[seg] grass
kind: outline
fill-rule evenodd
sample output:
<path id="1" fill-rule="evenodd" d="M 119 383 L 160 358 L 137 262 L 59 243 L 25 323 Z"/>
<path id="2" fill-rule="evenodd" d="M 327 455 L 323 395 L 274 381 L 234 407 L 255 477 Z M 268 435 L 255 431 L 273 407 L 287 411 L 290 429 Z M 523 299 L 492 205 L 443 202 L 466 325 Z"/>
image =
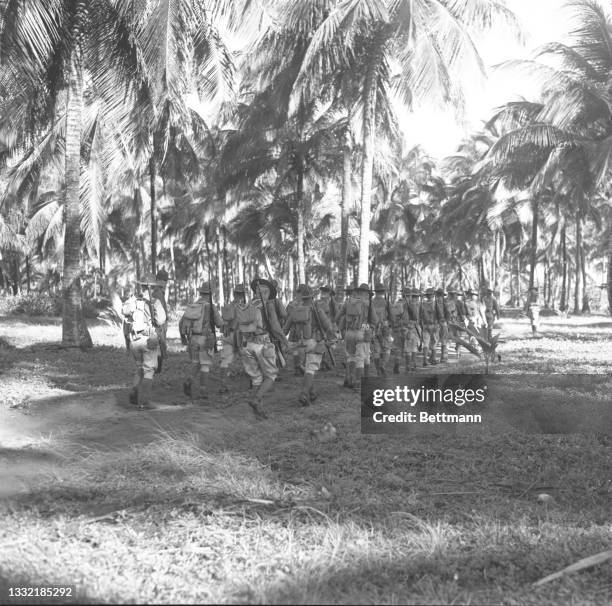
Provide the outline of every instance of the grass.
<path id="1" fill-rule="evenodd" d="M 238 396 L 208 411 L 188 409 L 158 413 L 150 427 L 134 413 L 121 413 L 118 425 L 102 416 L 80 417 L 73 421 L 75 432 L 94 420 L 88 432 L 60 437 L 54 429 L 66 421 L 61 402 L 104 396 L 106 384 L 128 383 L 130 370 L 124 353 L 106 339 L 103 326 L 94 330 L 94 341 L 105 346 L 87 355 L 39 349 L 26 341 L 16 343 L 11 327 L 4 332 L 17 348 L 8 352 L 3 370 L 17 386 L 27 381 L 36 406 L 22 399 L 27 421 L 47 422 L 46 431 L 26 450 L 0 448 L 1 461 L 18 462 L 40 450 L 55 456 L 53 467 L 40 466 L 28 492 L 0 500 L 0 598 L 7 585 L 20 581 L 77 584 L 80 599 L 97 603 L 336 603 L 441 604 L 603 604 L 611 601 L 610 562 L 534 589 L 531 583 L 581 558 L 611 548 L 611 437 L 594 434 L 538 435 L 512 431 L 463 430 L 452 434 L 361 435 L 357 397 L 332 387 L 339 378 L 326 373 L 318 379 L 326 401 L 304 411 L 285 398 L 299 381 L 286 375 L 276 390 L 273 420 L 255 425 Z M 553 367 L 576 372 L 601 368 L 599 354 L 612 329 L 603 326 L 589 333 L 589 339 L 573 341 L 576 327 L 546 330 L 543 340 L 525 338 L 519 323 L 504 346 L 501 370 L 522 374 L 502 378 L 502 388 L 508 397 L 522 389 L 537 393 L 546 382 L 535 375 L 527 381 L 521 370 L 538 373 L 547 355 Z M 604 402 L 610 386 L 603 377 L 592 385 L 577 384 L 574 397 Z M 186 364 L 176 348 L 168 366 L 167 390 L 178 388 Z M 337 440 L 321 443 L 309 431 L 329 420 L 338 428 Z M 124 424 L 132 437 L 131 444 L 113 438 Z M 548 504 L 536 500 L 541 492 L 554 497 Z M 41 327 L 53 343 L 53 325 Z M 23 413 L 4 408 L 7 420 Z M 96 435 L 107 440 L 103 446 L 89 437 Z M 82 391 L 64 389 L 70 381 Z"/>

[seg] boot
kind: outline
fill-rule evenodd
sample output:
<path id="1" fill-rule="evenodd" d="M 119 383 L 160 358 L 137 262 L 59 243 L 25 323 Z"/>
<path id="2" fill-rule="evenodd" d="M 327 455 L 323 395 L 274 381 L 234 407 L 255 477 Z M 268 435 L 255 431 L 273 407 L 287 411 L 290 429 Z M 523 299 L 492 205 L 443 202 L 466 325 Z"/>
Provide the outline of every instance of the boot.
<path id="1" fill-rule="evenodd" d="M 153 379 L 143 378 L 143 379 L 138 389 L 138 408 L 141 410 L 154 409 L 155 407 L 151 401 L 151 396 L 153 381 Z"/>
<path id="2" fill-rule="evenodd" d="M 383 360 L 379 358 L 375 360 L 375 363 L 377 371 L 377 375 L 382 377 L 386 376 L 386 370 L 383 363 Z"/>
<path id="3" fill-rule="evenodd" d="M 398 359 L 397 358 L 394 362 L 393 370 L 393 374 L 399 374 L 400 372 L 400 363 Z"/>
<path id="4" fill-rule="evenodd" d="M 310 394 L 312 390 L 312 386 L 314 375 L 310 374 L 305 374 L 304 380 L 301 393 L 299 399 L 300 404 L 305 407 L 310 406 L 311 402 Z"/>
<path id="5" fill-rule="evenodd" d="M 249 405 L 253 411 L 257 420 L 263 420 L 268 418 L 262 406 L 262 402 L 258 398 L 254 398 L 248 402 Z"/>
<path id="6" fill-rule="evenodd" d="M 309 394 L 311 404 L 315 402 L 318 398 L 318 393 L 311 387 Z"/>
<path id="7" fill-rule="evenodd" d="M 447 347 L 446 345 L 442 345 L 441 350 L 441 356 L 440 361 L 441 363 L 445 363 L 448 362 Z"/>
<path id="8" fill-rule="evenodd" d="M 370 375 L 370 364 L 364 364 L 364 367 L 362 372 L 362 376 L 365 378 L 369 377 Z"/>
<path id="9" fill-rule="evenodd" d="M 133 386 L 129 393 L 129 403 L 133 405 L 138 405 L 138 386 Z"/>
<path id="10" fill-rule="evenodd" d="M 409 359 L 410 361 L 410 354 L 405 354 L 404 357 L 405 366 L 406 372 L 410 371 L 411 369 Z"/>
<path id="11" fill-rule="evenodd" d="M 365 375 L 365 370 L 366 366 L 364 366 L 364 369 L 360 368 L 355 368 L 355 381 L 353 387 L 355 389 L 360 389 L 361 385 L 362 377 L 366 376 Z"/>
<path id="12" fill-rule="evenodd" d="M 423 351 L 422 358 L 423 356 L 423 367 L 427 367 L 428 366 L 427 353 L 426 351 Z"/>
<path id="13" fill-rule="evenodd" d="M 435 348 L 431 350 L 430 362 L 432 365 L 436 365 L 437 364 Z"/>
<path id="14" fill-rule="evenodd" d="M 200 371 L 199 376 L 199 391 L 198 396 L 200 401 L 204 400 L 208 400 L 207 386 L 208 384 L 208 373 L 206 372 Z"/>
<path id="15" fill-rule="evenodd" d="M 345 381 L 345 387 L 350 389 L 354 388 L 355 382 L 355 372 L 356 374 L 355 362 L 348 362 L 348 372 L 347 377 Z"/>
<path id="16" fill-rule="evenodd" d="M 183 391 L 186 396 L 190 398 L 191 398 L 191 378 L 188 378 L 187 380 L 183 382 Z"/>

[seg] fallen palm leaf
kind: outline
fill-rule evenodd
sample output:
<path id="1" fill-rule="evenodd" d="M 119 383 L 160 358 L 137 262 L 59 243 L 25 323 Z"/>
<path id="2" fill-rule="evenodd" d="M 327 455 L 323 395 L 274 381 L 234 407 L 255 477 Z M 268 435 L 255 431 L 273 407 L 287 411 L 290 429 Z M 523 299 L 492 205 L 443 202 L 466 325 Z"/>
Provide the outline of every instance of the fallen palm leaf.
<path id="1" fill-rule="evenodd" d="M 532 584 L 535 586 L 539 586 L 562 577 L 562 576 L 583 570 L 603 563 L 611 559 L 612 559 L 612 550 L 608 550 L 582 559 L 567 567 L 555 573 L 549 575 Z"/>

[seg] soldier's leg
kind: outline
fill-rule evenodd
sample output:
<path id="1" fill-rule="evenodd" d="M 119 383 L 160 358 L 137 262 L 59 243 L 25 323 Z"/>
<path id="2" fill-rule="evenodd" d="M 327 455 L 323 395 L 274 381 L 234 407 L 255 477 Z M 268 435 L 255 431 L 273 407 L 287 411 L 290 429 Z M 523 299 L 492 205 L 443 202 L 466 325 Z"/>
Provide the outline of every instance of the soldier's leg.
<path id="1" fill-rule="evenodd" d="M 404 354 L 404 337 L 402 331 L 398 330 L 394 331 L 393 352 L 394 359 L 393 374 L 399 374 L 401 361 Z"/>
<path id="2" fill-rule="evenodd" d="M 347 366 L 347 371 L 345 379 L 344 386 L 350 388 L 354 388 L 356 370 L 357 356 L 357 350 L 356 335 L 355 331 L 346 331 L 344 340 L 345 346 Z"/>
<path id="3" fill-rule="evenodd" d="M 229 391 L 229 381 L 231 372 L 230 370 L 235 358 L 234 347 L 234 338 L 232 334 L 223 337 L 223 344 L 221 352 L 220 368 L 221 376 L 221 384 L 219 389 L 219 393 L 225 393 Z"/>
<path id="4" fill-rule="evenodd" d="M 300 397 L 300 403 L 305 406 L 309 405 L 316 400 L 317 396 L 313 386 L 314 378 L 315 374 L 320 368 L 323 357 L 323 353 L 317 351 L 318 346 L 315 340 L 311 339 L 306 343 L 305 366 L 305 373 L 304 380 Z"/>
<path id="5" fill-rule="evenodd" d="M 424 326 L 422 329 L 422 349 L 423 367 L 426 367 L 428 364 L 428 358 L 430 354 L 429 352 L 430 348 L 430 340 L 431 336 L 430 332 L 428 328 Z"/>
<path id="6" fill-rule="evenodd" d="M 198 376 L 192 378 L 192 381 L 197 382 L 198 385 L 197 396 L 194 396 L 192 389 L 192 400 L 208 400 L 208 395 L 209 381 L 211 369 L 213 364 L 213 350 L 206 349 L 206 344 L 203 337 L 203 341 L 200 344 L 198 356 Z"/>
<path id="7" fill-rule="evenodd" d="M 430 357 L 430 361 L 433 365 L 437 364 L 436 355 L 436 346 L 438 339 L 437 337 L 438 333 L 439 327 L 436 323 L 430 330 L 429 353 Z"/>
<path id="8" fill-rule="evenodd" d="M 157 346 L 154 350 L 146 347 L 146 340 L 142 339 L 145 343 L 142 353 L 142 362 L 143 378 L 138 393 L 138 406 L 140 409 L 155 408 L 151 398 L 153 383 L 153 378 L 157 367 L 158 357 L 162 354 Z"/>
<path id="9" fill-rule="evenodd" d="M 370 358 L 369 343 L 367 342 L 360 342 L 356 344 L 355 373 L 355 380 L 354 387 L 358 389 L 361 385 L 361 378 L 367 376 L 366 369 L 369 369 Z"/>
<path id="10" fill-rule="evenodd" d="M 264 381 L 264 377 L 257 358 L 257 350 L 261 345 L 249 342 L 242 347 L 240 351 L 240 355 L 244 370 L 250 378 L 252 387 L 258 390 Z M 260 409 L 256 396 L 247 403 L 252 409 L 257 419 L 266 418 L 265 414 Z"/>
<path id="11" fill-rule="evenodd" d="M 260 417 L 267 418 L 263 405 L 265 395 L 272 389 L 274 382 L 278 376 L 278 368 L 276 364 L 276 351 L 273 343 L 265 343 L 255 350 L 257 359 L 263 378 L 263 380 L 256 391 L 253 408 L 256 413 L 259 412 Z"/>
<path id="12" fill-rule="evenodd" d="M 448 361 L 447 347 L 448 337 L 448 329 L 449 331 L 448 324 L 444 322 L 440 324 L 440 333 L 441 353 L 441 357 L 440 362 L 444 363 Z"/>
<path id="13" fill-rule="evenodd" d="M 138 392 L 143 379 L 143 355 L 142 346 L 145 339 L 140 339 L 135 341 L 130 342 L 130 352 L 135 363 L 136 367 L 133 377 L 132 389 L 130 390 L 129 397 L 129 402 L 134 405 L 138 405 Z"/>

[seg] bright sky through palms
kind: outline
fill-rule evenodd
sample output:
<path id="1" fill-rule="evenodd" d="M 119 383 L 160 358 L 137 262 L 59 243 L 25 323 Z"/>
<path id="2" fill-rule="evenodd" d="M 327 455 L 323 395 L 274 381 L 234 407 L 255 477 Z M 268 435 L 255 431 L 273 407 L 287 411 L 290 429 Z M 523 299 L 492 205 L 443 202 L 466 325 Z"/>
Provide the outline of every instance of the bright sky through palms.
<path id="1" fill-rule="evenodd" d="M 433 108 L 420 108 L 401 121 L 409 148 L 419 143 L 434 157 L 443 157 L 453 153 L 463 137 L 478 128 L 491 116 L 494 109 L 507 101 L 519 99 L 521 95 L 529 99 L 538 93 L 532 80 L 522 76 L 514 70 L 496 70 L 492 67 L 507 60 L 532 57 L 534 49 L 546 43 L 563 40 L 571 24 L 571 9 L 566 8 L 566 0 L 507 0 L 506 4 L 517 16 L 521 23 L 524 34 L 524 45 L 517 41 L 510 32 L 497 29 L 478 40 L 478 46 L 489 74 L 485 82 L 473 81 L 466 90 L 467 111 L 464 125 L 459 124 L 452 110 L 445 111 Z"/>

